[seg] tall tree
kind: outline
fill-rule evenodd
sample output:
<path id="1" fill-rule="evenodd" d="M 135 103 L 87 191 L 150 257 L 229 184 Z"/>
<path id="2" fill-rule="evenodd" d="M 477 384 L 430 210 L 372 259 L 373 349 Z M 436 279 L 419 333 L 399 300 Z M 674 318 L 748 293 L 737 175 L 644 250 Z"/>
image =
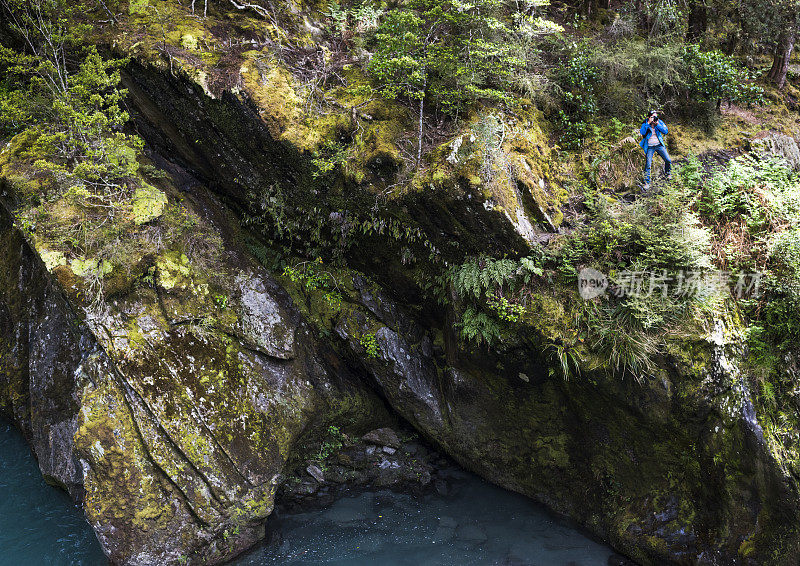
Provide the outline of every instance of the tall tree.
<path id="1" fill-rule="evenodd" d="M 773 54 L 773 63 L 771 68 L 767 75 L 767 79 L 772 82 L 779 88 L 783 88 L 785 84 L 790 60 L 794 47 L 797 36 L 797 16 L 795 15 L 795 22 L 788 25 L 781 33 L 775 47 Z"/>
<path id="2" fill-rule="evenodd" d="M 790 60 L 800 29 L 800 0 L 743 0 L 740 7 L 741 19 L 741 27 L 744 34 L 750 38 L 753 47 L 772 50 L 773 60 L 770 70 L 765 77 L 781 89 L 785 84 Z"/>
<path id="3" fill-rule="evenodd" d="M 404 98 L 417 103 L 419 115 L 418 162 L 422 153 L 423 116 L 428 101 L 447 114 L 454 115 L 476 100 L 504 101 L 510 98 L 503 86 L 515 72 L 520 72 L 527 63 L 513 50 L 512 33 L 544 33 L 553 26 L 535 14 L 535 8 L 548 4 L 542 0 L 528 0 L 517 2 L 514 13 L 508 13 L 508 6 L 501 0 L 411 0 L 386 14 L 375 34 L 374 43 L 375 50 L 368 68 L 382 95 L 388 98 Z"/>

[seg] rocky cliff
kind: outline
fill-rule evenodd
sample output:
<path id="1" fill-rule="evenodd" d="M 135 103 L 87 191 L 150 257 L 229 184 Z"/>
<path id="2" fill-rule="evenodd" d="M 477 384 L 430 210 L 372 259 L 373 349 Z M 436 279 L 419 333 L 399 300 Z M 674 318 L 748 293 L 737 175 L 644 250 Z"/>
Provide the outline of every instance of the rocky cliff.
<path id="1" fill-rule="evenodd" d="M 330 425 L 360 433 L 400 417 L 461 465 L 508 489 L 527 495 L 578 521 L 641 564 L 794 564 L 800 550 L 797 445 L 762 427 L 766 415 L 780 411 L 796 421 L 800 412 L 790 399 L 766 408 L 751 391 L 740 312 L 729 302 L 667 335 L 645 370 L 616 372 L 590 344 L 580 344 L 563 372 L 564 346 L 581 303 L 575 289 L 541 280 L 532 290 L 529 313 L 492 348 L 466 343 L 456 333 L 458 296 L 437 301 L 434 282 L 449 268 L 477 255 L 520 258 L 535 253 L 559 231 L 570 206 L 563 186 L 569 173 L 549 146 L 542 115 L 525 101 L 502 115 L 476 113 L 458 129 L 442 133 L 424 168 L 410 174 L 403 166 L 409 112 L 401 105 L 329 88 L 326 109 L 308 109 L 291 55 L 280 57 L 256 40 L 212 58 L 204 50 L 233 32 L 182 14 L 170 38 L 110 32 L 97 41 L 134 57 L 123 72 L 136 131 L 146 142 L 142 164 L 147 188 L 114 213 L 92 210 L 111 244 L 101 257 L 80 256 L 69 243 L 91 201 L 76 189 L 47 200 L 34 198 L 40 182 L 20 136 L 3 149 L 0 278 L 0 410 L 23 430 L 46 478 L 79 500 L 113 564 L 220 564 L 260 539 L 288 462 L 302 457 L 306 440 L 322 438 Z M 355 150 L 342 163 L 326 143 L 341 140 Z M 343 66 L 351 85 L 362 80 L 357 69 Z M 489 128 L 493 141 L 488 149 L 480 135 Z"/>

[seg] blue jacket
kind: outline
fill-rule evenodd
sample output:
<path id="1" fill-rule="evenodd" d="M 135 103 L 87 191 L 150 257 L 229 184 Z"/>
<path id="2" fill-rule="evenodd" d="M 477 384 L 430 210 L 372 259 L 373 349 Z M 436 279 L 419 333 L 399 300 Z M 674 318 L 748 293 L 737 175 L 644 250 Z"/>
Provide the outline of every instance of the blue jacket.
<path id="1" fill-rule="evenodd" d="M 640 128 L 640 132 L 642 139 L 639 144 L 645 152 L 647 151 L 650 125 L 646 120 Z M 668 129 L 665 123 L 660 119 L 655 126 L 655 131 L 660 144 L 665 145 L 661 134 L 668 134 Z"/>

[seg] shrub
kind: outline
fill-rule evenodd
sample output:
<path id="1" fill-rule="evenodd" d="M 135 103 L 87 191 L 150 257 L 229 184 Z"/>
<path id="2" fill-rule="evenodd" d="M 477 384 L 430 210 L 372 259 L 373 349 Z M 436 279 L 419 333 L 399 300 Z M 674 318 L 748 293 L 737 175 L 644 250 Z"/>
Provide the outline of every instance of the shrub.
<path id="1" fill-rule="evenodd" d="M 125 61 L 101 58 L 95 47 L 86 48 L 80 44 L 88 26 L 75 23 L 86 6 L 79 2 L 72 3 L 61 0 L 23 2 L 19 0 L 8 0 L 0 3 L 0 12 L 9 22 L 9 26 L 25 43 L 25 51 L 16 51 L 0 45 L 0 91 L 2 95 L 0 129 L 9 133 L 29 129 L 33 143 L 28 149 L 28 155 L 38 169 L 51 173 L 65 189 L 78 183 L 87 186 L 98 193 L 132 183 L 138 170 L 137 156 L 143 145 L 138 137 L 122 133 L 121 129 L 130 117 L 120 106 L 126 92 L 119 88 L 120 78 L 119 69 Z"/>
<path id="2" fill-rule="evenodd" d="M 682 85 L 683 68 L 680 43 L 661 40 L 654 42 L 637 39 L 632 39 L 618 42 L 610 47 L 602 47 L 595 50 L 592 55 L 592 61 L 601 71 L 601 84 L 600 109 L 605 112 L 631 119 L 637 118 L 652 108 L 661 108 L 671 100 Z"/>
<path id="3" fill-rule="evenodd" d="M 698 45 L 691 44 L 684 47 L 682 57 L 685 69 L 686 93 L 686 105 L 709 103 L 715 104 L 718 109 L 723 101 L 751 103 L 761 101 L 763 94 L 763 89 L 752 83 L 752 78 L 746 69 L 737 64 L 734 59 L 717 50 L 703 52 Z"/>
<path id="4" fill-rule="evenodd" d="M 574 43 L 566 48 L 566 56 L 556 70 L 556 79 L 562 91 L 562 106 L 558 111 L 558 118 L 561 124 L 561 141 L 565 148 L 576 149 L 582 145 L 586 137 L 595 132 L 593 126 L 599 110 L 596 90 L 600 81 L 600 69 L 593 63 L 591 53 L 593 48 L 588 42 L 584 41 L 580 43 Z"/>

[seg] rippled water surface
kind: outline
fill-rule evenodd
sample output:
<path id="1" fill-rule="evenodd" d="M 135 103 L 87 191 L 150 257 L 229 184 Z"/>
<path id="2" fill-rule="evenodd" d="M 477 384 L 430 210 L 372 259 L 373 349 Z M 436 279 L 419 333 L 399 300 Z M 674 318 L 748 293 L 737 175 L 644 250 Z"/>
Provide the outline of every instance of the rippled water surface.
<path id="1" fill-rule="evenodd" d="M 490 485 L 471 475 L 462 474 L 453 480 L 448 494 L 415 497 L 388 492 L 366 493 L 343 498 L 324 510 L 287 516 L 270 521 L 269 529 L 273 543 L 261 545 L 235 562 L 235 566 L 295 566 L 308 565 L 353 566 L 476 566 L 491 565 L 524 566 L 605 566 L 612 550 L 590 539 L 570 525 L 557 519 L 528 500 Z M 8 423 L 0 420 L 0 566 L 97 566 L 107 564 L 92 531 L 66 494 L 43 481 L 35 461 L 19 433 Z"/>
<path id="2" fill-rule="evenodd" d="M 0 421 L 0 566 L 91 566 L 107 564 L 93 531 L 85 520 L 82 512 L 63 491 L 46 484 L 42 478 L 37 464 L 28 447 L 16 429 L 5 421 Z"/>
<path id="3" fill-rule="evenodd" d="M 463 474 L 446 496 L 435 495 L 415 497 L 388 492 L 366 493 L 341 499 L 325 510 L 284 517 L 269 523 L 277 541 L 262 546 L 236 562 L 236 566 L 313 565 L 344 566 L 476 566 L 491 565 L 524 566 L 606 566 L 613 552 L 609 548 L 590 539 L 570 525 L 556 518 L 529 500 L 493 486 L 472 475 Z"/>

